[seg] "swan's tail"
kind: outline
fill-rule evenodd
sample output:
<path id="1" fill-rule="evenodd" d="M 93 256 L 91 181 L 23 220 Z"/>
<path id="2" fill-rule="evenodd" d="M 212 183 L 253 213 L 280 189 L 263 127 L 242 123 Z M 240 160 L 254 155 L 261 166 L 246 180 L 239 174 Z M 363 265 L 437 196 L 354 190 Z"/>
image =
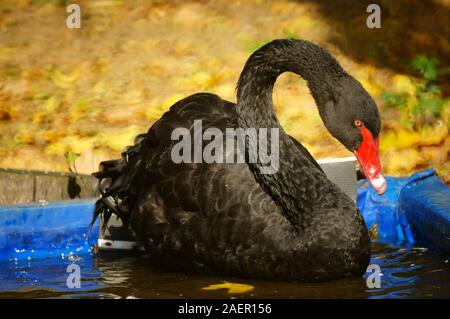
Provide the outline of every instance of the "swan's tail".
<path id="1" fill-rule="evenodd" d="M 134 146 L 128 147 L 122 154 L 122 159 L 105 161 L 100 163 L 99 171 L 92 174 L 98 181 L 97 188 L 102 197 L 96 201 L 94 211 L 91 223 L 91 228 L 99 215 L 103 215 L 103 227 L 105 228 L 112 214 L 116 214 L 121 219 L 124 224 L 128 224 L 130 210 L 130 206 L 133 202 L 135 191 L 133 184 L 134 178 L 139 169 L 142 158 L 140 155 L 143 144 L 142 142 L 147 134 L 141 134 L 136 137 Z"/>

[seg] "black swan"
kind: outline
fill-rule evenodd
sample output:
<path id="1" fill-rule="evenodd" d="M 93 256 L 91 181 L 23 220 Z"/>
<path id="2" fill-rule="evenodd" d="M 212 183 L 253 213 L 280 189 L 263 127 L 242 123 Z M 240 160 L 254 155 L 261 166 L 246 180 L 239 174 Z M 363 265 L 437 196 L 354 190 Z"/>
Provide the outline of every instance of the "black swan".
<path id="1" fill-rule="evenodd" d="M 333 136 L 356 155 L 366 176 L 379 194 L 384 192 L 386 184 L 380 170 L 378 151 L 378 137 L 380 129 L 380 117 L 375 103 L 359 82 L 349 75 L 327 51 L 308 41 L 289 39 L 279 39 L 266 44 L 251 55 L 240 76 L 237 87 L 237 104 L 226 101 L 213 94 L 205 93 L 194 94 L 174 104 L 147 132 L 136 137 L 135 145 L 126 149 L 121 159 L 102 162 L 99 171 L 93 174 L 99 181 L 98 187 L 102 196 L 96 203 L 93 221 L 102 213 L 106 221 L 112 213 L 118 215 L 131 230 L 150 255 L 153 262 L 166 269 L 197 271 L 205 273 L 280 280 L 314 281 L 362 275 L 366 270 L 370 257 L 369 239 L 366 226 L 354 202 L 327 178 L 315 160 L 301 144 L 284 132 L 273 110 L 272 93 L 275 81 L 281 73 L 288 71 L 298 74 L 306 80 L 324 123 Z M 260 161 L 248 162 L 250 143 L 245 143 L 246 163 L 175 163 L 171 157 L 171 149 L 179 141 L 170 139 L 175 128 L 186 128 L 194 135 L 194 120 L 202 120 L 202 132 L 211 127 L 218 128 L 222 134 L 226 128 L 279 128 L 279 169 L 274 173 L 262 175 L 261 170 L 265 164 Z M 228 136 L 224 134 L 224 144 Z"/>

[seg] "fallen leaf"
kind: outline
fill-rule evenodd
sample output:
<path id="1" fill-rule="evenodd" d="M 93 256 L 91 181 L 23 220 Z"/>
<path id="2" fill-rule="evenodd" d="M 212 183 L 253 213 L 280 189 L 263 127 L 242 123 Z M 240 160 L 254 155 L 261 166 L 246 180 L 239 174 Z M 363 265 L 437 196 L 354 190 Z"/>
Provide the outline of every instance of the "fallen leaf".
<path id="1" fill-rule="evenodd" d="M 245 284 L 233 283 L 225 281 L 223 282 L 225 283 L 219 284 L 210 285 L 201 289 L 206 290 L 211 290 L 228 289 L 228 293 L 231 294 L 244 293 L 250 291 L 254 289 L 254 286 Z"/>
<path id="2" fill-rule="evenodd" d="M 71 72 L 69 73 L 64 73 L 59 70 L 56 70 L 51 73 L 51 78 L 54 84 L 61 88 L 68 88 L 79 78 L 81 71 L 78 67 Z"/>

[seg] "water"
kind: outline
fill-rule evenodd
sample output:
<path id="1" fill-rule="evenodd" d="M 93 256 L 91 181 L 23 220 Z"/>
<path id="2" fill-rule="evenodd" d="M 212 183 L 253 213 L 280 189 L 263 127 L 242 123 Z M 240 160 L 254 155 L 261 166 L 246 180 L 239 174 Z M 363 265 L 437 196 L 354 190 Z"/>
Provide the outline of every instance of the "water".
<path id="1" fill-rule="evenodd" d="M 76 262 L 81 268 L 81 289 L 68 289 L 66 282 L 68 275 L 66 269 L 72 262 L 68 259 L 56 258 L 0 263 L 0 298 L 233 298 L 375 298 L 450 298 L 450 262 L 447 258 L 433 254 L 422 248 L 396 248 L 381 244 L 373 244 L 373 254 L 371 263 L 380 265 L 382 271 L 381 288 L 368 289 L 366 283 L 367 273 L 364 278 L 347 279 L 323 283 L 278 282 L 193 274 L 168 272 L 152 267 L 147 256 L 102 255 L 93 257 L 88 255 L 81 256 Z M 225 281 L 255 286 L 253 290 L 237 294 L 230 294 L 226 289 L 216 290 L 207 290 L 201 289 L 210 285 L 223 283 Z"/>

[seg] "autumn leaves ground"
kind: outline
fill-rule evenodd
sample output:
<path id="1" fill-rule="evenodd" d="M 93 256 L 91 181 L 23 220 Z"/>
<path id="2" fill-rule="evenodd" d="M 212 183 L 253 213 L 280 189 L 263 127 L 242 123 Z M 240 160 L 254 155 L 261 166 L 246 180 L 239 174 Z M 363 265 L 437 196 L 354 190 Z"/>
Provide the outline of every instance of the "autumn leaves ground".
<path id="1" fill-rule="evenodd" d="M 43 170 L 67 170 L 64 152 L 76 152 L 81 154 L 77 161 L 77 167 L 80 172 L 89 173 L 96 169 L 99 161 L 119 156 L 122 149 L 131 143 L 135 135 L 146 130 L 168 107 L 179 99 L 193 93 L 204 91 L 215 93 L 228 100 L 235 101 L 235 85 L 240 72 L 249 54 L 270 39 L 284 37 L 298 37 L 316 42 L 329 50 L 341 63 L 347 71 L 356 77 L 376 100 L 382 112 L 384 125 L 381 145 L 384 169 L 388 175 L 406 175 L 415 170 L 431 167 L 437 168 L 443 179 L 450 180 L 449 154 L 450 150 L 448 107 L 441 120 L 418 131 L 412 131 L 402 125 L 398 111 L 386 107 L 380 96 L 386 90 L 412 90 L 412 79 L 391 69 L 367 63 L 346 54 L 330 40 L 338 35 L 314 1 L 131 1 L 104 0 L 100 1 L 79 1 L 82 9 L 82 29 L 70 30 L 65 27 L 65 7 L 56 1 L 7 1 L 0 3 L 0 166 L 5 167 Z M 316 158 L 350 155 L 345 149 L 331 137 L 322 124 L 305 82 L 294 75 L 284 74 L 277 83 L 274 96 L 277 113 L 286 130 L 305 144 Z M 356 21 L 354 27 L 365 28 Z"/>

